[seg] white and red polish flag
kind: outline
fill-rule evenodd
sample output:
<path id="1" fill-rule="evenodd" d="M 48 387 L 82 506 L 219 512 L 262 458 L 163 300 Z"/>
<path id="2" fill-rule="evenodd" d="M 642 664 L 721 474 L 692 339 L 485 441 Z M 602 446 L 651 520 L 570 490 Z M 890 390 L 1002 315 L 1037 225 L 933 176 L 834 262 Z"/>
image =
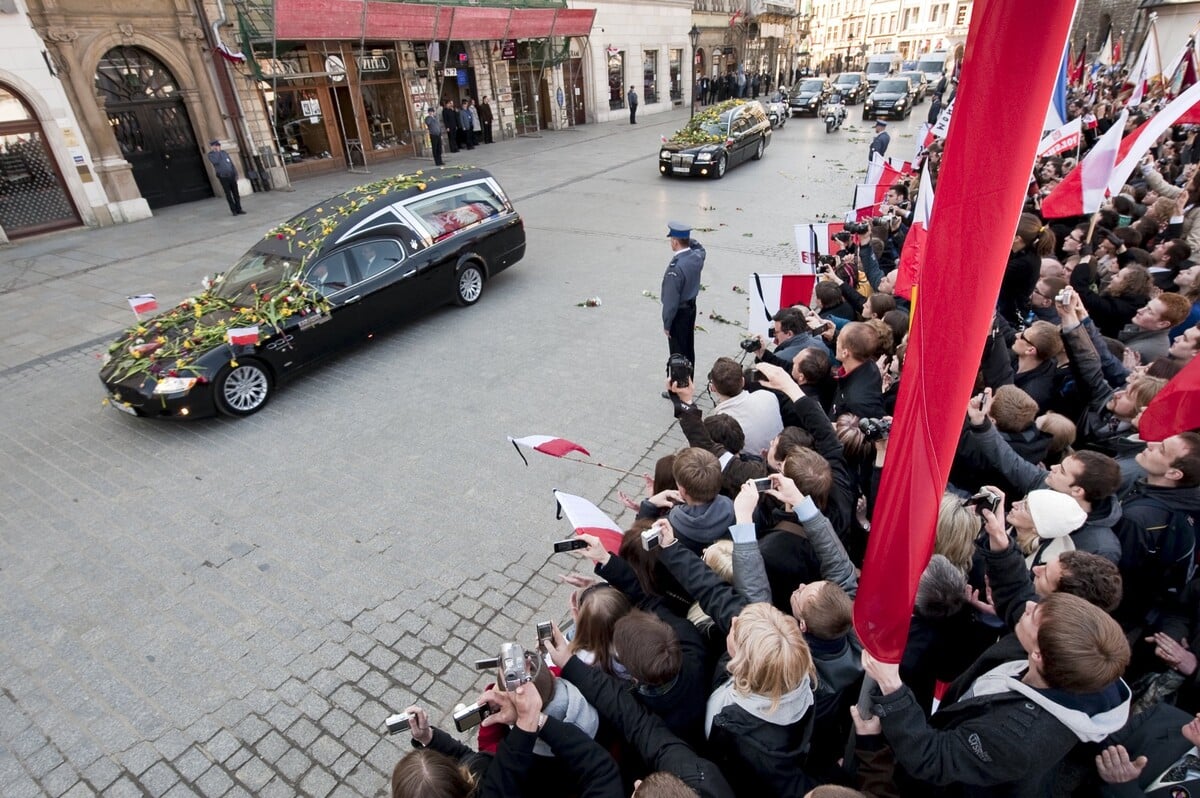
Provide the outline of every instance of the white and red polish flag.
<path id="1" fill-rule="evenodd" d="M 1144 98 L 1151 82 L 1156 80 L 1161 81 L 1163 72 L 1154 15 L 1152 15 L 1147 34 L 1135 63 L 1129 74 L 1127 81 L 1133 84 L 1133 91 L 1125 107 L 1133 109 L 1139 106 Z"/>
<path id="2" fill-rule="evenodd" d="M 1123 110 L 1108 132 L 1104 134 L 1087 155 L 1043 200 L 1041 209 L 1044 218 L 1063 218 L 1095 213 L 1099 208 L 1107 192 L 1110 178 L 1116 163 L 1125 121 L 1129 113 Z"/>
<path id="3" fill-rule="evenodd" d="M 1048 157 L 1060 154 L 1069 150 L 1077 149 L 1080 145 L 1081 139 L 1082 122 L 1080 117 L 1076 117 L 1061 127 L 1047 134 L 1038 145 L 1037 158 Z"/>
<path id="4" fill-rule="evenodd" d="M 142 294 L 128 297 L 127 298 L 135 315 L 140 315 L 153 312 L 158 307 L 155 295 L 151 294 Z"/>
<path id="5" fill-rule="evenodd" d="M 749 292 L 750 303 L 747 330 L 750 335 L 758 334 L 769 340 L 773 316 L 781 309 L 811 302 L 816 281 L 815 270 L 816 254 L 829 254 L 821 251 L 819 240 L 824 235 L 816 231 L 808 232 L 809 225 L 797 225 L 797 245 L 800 252 L 801 268 L 802 273 L 792 274 L 751 274 L 749 281 Z M 805 242 L 801 244 L 801 228 L 805 228 Z"/>
<path id="6" fill-rule="evenodd" d="M 892 183 L 880 183 L 878 184 L 855 184 L 853 208 L 846 216 L 848 221 L 862 221 L 879 215 L 879 205 L 885 201 L 887 191 Z"/>
<path id="7" fill-rule="evenodd" d="M 560 458 L 573 451 L 578 451 L 586 456 L 590 456 L 589 452 L 581 445 L 559 437 L 542 435 L 533 435 L 520 438 L 508 437 L 507 440 L 513 444 L 522 458 L 528 464 L 520 447 L 524 446 L 554 457 Z"/>
<path id="8" fill-rule="evenodd" d="M 250 327 L 236 328 L 230 328 L 227 332 L 227 337 L 230 344 L 236 346 L 253 345 L 257 343 L 259 335 L 259 327 L 255 325 Z"/>
<path id="9" fill-rule="evenodd" d="M 1173 125 L 1198 119 L 1200 110 L 1197 106 L 1200 102 L 1200 83 L 1197 83 L 1182 93 L 1123 139 L 1118 150 L 1116 162 L 1108 182 L 1108 187 L 1111 194 L 1117 194 L 1153 144 L 1161 136 Z"/>
<path id="10" fill-rule="evenodd" d="M 564 513 L 572 525 L 576 535 L 590 534 L 598 537 L 606 550 L 614 554 L 618 554 L 623 535 L 623 531 L 609 516 L 588 500 L 578 496 L 555 490 L 553 493 L 557 503 L 557 518 L 562 518 Z"/>
<path id="11" fill-rule="evenodd" d="M 878 153 L 873 153 L 864 181 L 865 185 L 882 185 L 889 187 L 904 177 L 912 173 L 912 164 L 899 159 L 886 158 Z"/>
<path id="12" fill-rule="evenodd" d="M 932 213 L 934 201 L 934 191 L 929 170 L 922 170 L 920 185 L 913 211 L 913 220 L 905 239 L 899 260 L 897 277 L 894 291 L 896 295 L 911 299 L 912 288 L 917 285 L 921 264 L 924 257 L 929 223 Z"/>

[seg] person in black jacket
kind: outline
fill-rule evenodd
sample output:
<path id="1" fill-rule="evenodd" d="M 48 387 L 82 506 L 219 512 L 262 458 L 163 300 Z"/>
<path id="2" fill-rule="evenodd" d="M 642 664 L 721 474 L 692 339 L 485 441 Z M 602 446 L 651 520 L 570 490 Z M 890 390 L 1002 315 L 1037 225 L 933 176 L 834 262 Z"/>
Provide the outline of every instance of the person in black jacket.
<path id="1" fill-rule="evenodd" d="M 574 726 L 543 714 L 541 694 L 533 684 L 524 684 L 511 693 L 488 689 L 481 698 L 492 707 L 493 714 L 483 720 L 485 725 L 505 724 L 513 726 L 500 744 L 494 757 L 472 751 L 444 732 L 431 726 L 424 710 L 417 706 L 407 707 L 414 751 L 402 758 L 394 768 L 391 781 L 391 798 L 422 798 L 435 790 L 441 795 L 453 795 L 459 798 L 512 798 L 537 795 L 538 791 L 526 783 L 525 776 L 535 760 L 534 745 L 540 737 L 578 780 L 581 798 L 618 798 L 622 793 L 618 771 L 611 757 L 586 734 Z"/>
<path id="2" fill-rule="evenodd" d="M 447 137 L 449 149 L 451 153 L 456 153 L 459 149 L 459 141 L 460 125 L 458 112 L 454 105 L 453 100 L 447 99 L 444 103 L 442 113 L 442 119 Z"/>
<path id="3" fill-rule="evenodd" d="M 613 634 L 614 648 L 621 653 L 621 661 L 633 683 L 632 693 L 639 703 L 663 719 L 670 731 L 692 745 L 699 745 L 703 739 L 704 703 L 708 694 L 708 678 L 714 663 L 704 637 L 693 624 L 671 611 L 662 599 L 645 593 L 632 569 L 622 558 L 609 553 L 594 535 L 580 535 L 589 546 L 575 553 L 593 562 L 595 573 L 626 595 L 637 608 L 616 622 Z"/>
<path id="4" fill-rule="evenodd" d="M 632 746 L 651 770 L 656 778 L 661 776 L 674 777 L 703 798 L 732 798 L 735 792 L 714 763 L 700 756 L 684 741 L 671 733 L 664 723 L 642 707 L 618 681 L 589 667 L 571 655 L 561 631 L 555 626 L 547 650 L 555 664 L 561 668 L 562 678 L 571 682 L 606 721 L 614 726 Z"/>
<path id="5" fill-rule="evenodd" d="M 1053 256 L 1056 242 L 1054 234 L 1037 216 L 1024 212 L 1020 218 L 1001 285 L 996 308 L 997 312 L 1012 325 L 1020 326 L 1029 308 L 1029 297 L 1039 277 L 1042 258 Z"/>
<path id="6" fill-rule="evenodd" d="M 878 336 L 871 327 L 861 322 L 851 322 L 841 329 L 836 340 L 836 356 L 842 367 L 834 374 L 837 383 L 829 418 L 834 419 L 839 415 L 847 413 L 863 418 L 880 418 L 884 415 L 882 379 L 879 369 L 874 360 L 874 354 L 878 344 Z"/>
<path id="7" fill-rule="evenodd" d="M 1149 301 L 1149 295 L 1153 282 L 1147 269 L 1143 266 L 1133 265 L 1122 267 L 1104 289 L 1098 292 L 1091 286 L 1097 279 L 1094 269 L 1094 259 L 1089 255 L 1082 258 L 1070 274 L 1070 285 L 1079 296 L 1083 305 L 1091 315 L 1101 334 L 1116 339 L 1125 325 L 1130 323 L 1137 311 Z"/>

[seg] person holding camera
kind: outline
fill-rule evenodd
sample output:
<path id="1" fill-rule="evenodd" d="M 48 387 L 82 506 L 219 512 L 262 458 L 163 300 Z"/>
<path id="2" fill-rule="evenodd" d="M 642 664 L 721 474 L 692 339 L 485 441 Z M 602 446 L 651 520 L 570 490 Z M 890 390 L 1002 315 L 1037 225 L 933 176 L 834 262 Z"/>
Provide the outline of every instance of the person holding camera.
<path id="1" fill-rule="evenodd" d="M 695 366 L 694 336 L 696 315 L 696 299 L 700 289 L 701 274 L 705 263 L 706 251 L 700 243 L 691 238 L 691 227 L 680 222 L 668 222 L 668 239 L 673 255 L 664 275 L 661 294 L 663 330 L 668 339 L 670 355 L 680 354 Z"/>
<path id="2" fill-rule="evenodd" d="M 824 331 L 827 325 L 821 320 L 812 322 L 800 307 L 789 307 L 779 310 L 772 318 L 771 337 L 776 346 L 775 351 L 767 351 L 764 339 L 760 336 L 744 340 L 741 345 L 744 350 L 753 352 L 757 361 L 769 363 L 791 371 L 794 358 L 804 349 L 815 349 L 828 356 L 830 352 L 829 348 L 819 336 L 819 331 Z"/>

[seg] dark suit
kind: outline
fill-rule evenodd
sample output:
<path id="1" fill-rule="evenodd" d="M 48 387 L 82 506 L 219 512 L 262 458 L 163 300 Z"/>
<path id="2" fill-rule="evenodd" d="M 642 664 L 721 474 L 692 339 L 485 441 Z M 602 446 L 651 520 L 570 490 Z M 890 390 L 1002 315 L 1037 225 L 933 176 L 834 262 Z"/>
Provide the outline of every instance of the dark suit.
<path id="1" fill-rule="evenodd" d="M 450 151 L 453 153 L 458 151 L 458 140 L 460 127 L 458 113 L 453 107 L 444 107 L 442 111 L 442 119 L 446 134 Z"/>

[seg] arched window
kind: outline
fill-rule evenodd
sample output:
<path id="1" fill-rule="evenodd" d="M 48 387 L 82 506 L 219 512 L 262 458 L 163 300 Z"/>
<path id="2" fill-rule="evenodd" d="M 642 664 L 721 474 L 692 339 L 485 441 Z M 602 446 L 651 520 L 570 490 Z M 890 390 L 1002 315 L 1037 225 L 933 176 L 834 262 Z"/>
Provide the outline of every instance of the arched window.
<path id="1" fill-rule="evenodd" d="M 68 193 L 57 163 L 44 136 L 40 122 L 18 93 L 0 84 L 0 227 L 10 239 L 79 224 L 79 219 L 73 202 Z"/>
<path id="2" fill-rule="evenodd" d="M 148 52 L 136 47 L 122 46 L 109 50 L 99 62 L 95 77 L 96 87 L 107 97 L 109 104 L 150 99 L 171 99 L 177 96 L 178 90 L 173 76 L 168 68 Z"/>

